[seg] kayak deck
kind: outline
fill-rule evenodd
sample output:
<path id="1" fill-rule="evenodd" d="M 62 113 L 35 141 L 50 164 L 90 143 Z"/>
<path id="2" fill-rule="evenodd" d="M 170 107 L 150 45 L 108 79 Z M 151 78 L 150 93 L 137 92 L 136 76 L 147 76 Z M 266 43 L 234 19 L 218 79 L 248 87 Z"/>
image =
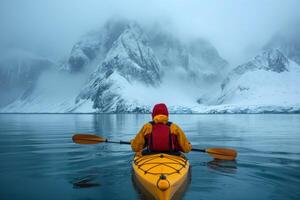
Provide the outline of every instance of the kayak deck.
<path id="1" fill-rule="evenodd" d="M 167 200 L 171 199 L 176 192 L 183 184 L 186 181 L 189 170 L 190 165 L 188 159 L 183 155 L 173 155 L 160 153 L 158 154 L 144 155 L 142 156 L 136 155 L 132 163 L 133 169 L 135 173 L 135 177 L 141 185 L 157 199 L 162 200 Z"/>

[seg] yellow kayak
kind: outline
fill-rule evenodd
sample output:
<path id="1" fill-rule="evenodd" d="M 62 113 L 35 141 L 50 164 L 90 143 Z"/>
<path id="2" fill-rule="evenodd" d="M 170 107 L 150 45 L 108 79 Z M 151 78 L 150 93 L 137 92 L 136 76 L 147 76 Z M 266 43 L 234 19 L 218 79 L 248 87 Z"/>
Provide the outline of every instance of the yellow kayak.
<path id="1" fill-rule="evenodd" d="M 136 180 L 150 193 L 158 200 L 167 200 L 171 199 L 174 195 L 181 187 L 186 180 L 188 176 L 189 168 L 190 165 L 188 159 L 183 155 L 174 155 L 159 153 L 160 154 L 142 155 L 135 155 L 134 159 L 132 163 L 133 168 Z"/>

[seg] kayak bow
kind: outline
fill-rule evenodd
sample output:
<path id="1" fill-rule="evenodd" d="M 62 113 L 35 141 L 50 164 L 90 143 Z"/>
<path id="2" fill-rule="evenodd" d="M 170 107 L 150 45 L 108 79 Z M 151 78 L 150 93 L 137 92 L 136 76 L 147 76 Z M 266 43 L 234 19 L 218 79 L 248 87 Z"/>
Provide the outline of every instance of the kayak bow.
<path id="1" fill-rule="evenodd" d="M 179 156 L 177 155 L 172 155 L 161 153 L 157 154 L 145 155 L 135 155 L 134 159 L 132 163 L 133 168 L 136 179 L 140 184 L 145 189 L 150 193 L 158 200 L 167 200 L 171 199 L 174 195 L 180 188 L 187 179 L 190 165 L 188 160 L 183 154 Z"/>

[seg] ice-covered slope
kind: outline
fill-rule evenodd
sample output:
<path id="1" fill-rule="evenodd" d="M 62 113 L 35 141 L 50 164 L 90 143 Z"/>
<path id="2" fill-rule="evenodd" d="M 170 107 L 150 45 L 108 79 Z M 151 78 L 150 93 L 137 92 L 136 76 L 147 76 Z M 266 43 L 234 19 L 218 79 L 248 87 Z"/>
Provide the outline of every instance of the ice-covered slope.
<path id="1" fill-rule="evenodd" d="M 212 108 L 212 112 L 266 112 L 264 111 L 273 112 L 289 112 L 290 109 L 291 113 L 300 108 L 300 87 L 299 89 L 300 81 L 300 66 L 296 63 L 290 60 L 277 49 L 270 49 L 272 50 L 265 51 L 250 61 L 233 69 L 228 76 L 223 82 L 221 86 L 221 94 L 216 101 L 219 106 Z"/>

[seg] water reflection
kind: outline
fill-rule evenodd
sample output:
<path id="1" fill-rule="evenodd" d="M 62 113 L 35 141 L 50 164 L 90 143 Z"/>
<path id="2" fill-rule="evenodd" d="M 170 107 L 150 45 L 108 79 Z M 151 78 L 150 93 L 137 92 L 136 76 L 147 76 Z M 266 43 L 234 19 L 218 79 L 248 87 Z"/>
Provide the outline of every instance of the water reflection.
<path id="1" fill-rule="evenodd" d="M 73 188 L 85 188 L 98 187 L 102 184 L 98 183 L 97 184 L 97 180 L 96 178 L 98 177 L 90 175 L 88 176 L 81 177 L 74 179 L 71 183 L 73 184 Z"/>
<path id="2" fill-rule="evenodd" d="M 17 200 L 22 199 L 53 199 L 53 196 L 58 196 L 62 199 L 104 199 L 147 199 L 142 192 L 137 192 L 130 177 L 131 165 L 133 154 L 129 145 L 108 144 L 86 145 L 73 144 L 71 138 L 74 133 L 94 133 L 115 140 L 129 140 L 134 137 L 143 124 L 150 120 L 150 115 L 58 115 L 22 115 L 0 115 L 0 178 L 0 195 L 1 199 Z M 299 199 L 300 177 L 300 115 L 171 115 L 171 120 L 180 125 L 194 145 L 202 148 L 215 147 L 228 147 L 236 149 L 240 153 L 236 162 L 212 160 L 208 155 L 192 152 L 187 155 L 192 167 L 192 177 L 191 182 L 179 198 L 186 199 L 253 199 L 258 198 L 263 200 L 272 199 Z"/>
<path id="3" fill-rule="evenodd" d="M 237 171 L 237 163 L 234 159 L 233 161 L 225 160 L 224 160 L 215 159 L 208 162 L 207 161 L 207 166 L 211 169 L 221 172 L 226 173 L 236 173 Z"/>

